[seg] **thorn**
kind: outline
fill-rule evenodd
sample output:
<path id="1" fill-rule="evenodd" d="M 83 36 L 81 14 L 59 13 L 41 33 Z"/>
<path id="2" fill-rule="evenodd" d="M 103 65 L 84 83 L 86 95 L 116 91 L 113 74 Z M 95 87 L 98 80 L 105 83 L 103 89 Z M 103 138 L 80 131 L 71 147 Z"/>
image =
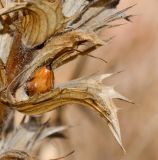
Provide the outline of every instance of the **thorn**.
<path id="1" fill-rule="evenodd" d="M 115 76 L 121 73 L 125 72 L 125 70 L 121 70 L 113 73 L 111 73 L 111 76 Z"/>
<path id="2" fill-rule="evenodd" d="M 122 10 L 123 11 L 125 11 L 130 9 L 137 5 L 137 3 L 134 4 Z"/>
<path id="3" fill-rule="evenodd" d="M 135 102 L 132 101 L 126 98 L 127 99 L 117 98 L 118 99 L 122 101 L 124 101 L 130 104 L 135 105 Z"/>

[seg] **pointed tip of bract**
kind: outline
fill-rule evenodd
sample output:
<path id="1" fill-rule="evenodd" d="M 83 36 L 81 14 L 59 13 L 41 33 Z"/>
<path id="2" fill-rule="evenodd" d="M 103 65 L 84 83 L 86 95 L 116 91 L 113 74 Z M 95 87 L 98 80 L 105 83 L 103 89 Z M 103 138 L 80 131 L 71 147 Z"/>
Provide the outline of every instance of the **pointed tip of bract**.
<path id="1" fill-rule="evenodd" d="M 108 125 L 115 138 L 120 146 L 124 153 L 126 153 L 126 151 L 123 145 L 121 136 L 120 132 L 120 128 L 117 126 L 113 126 L 115 125 L 109 122 Z"/>
<path id="2" fill-rule="evenodd" d="M 124 96 L 118 92 L 116 91 L 114 87 L 111 87 L 110 92 L 111 93 L 110 98 L 115 99 L 119 99 L 132 104 L 135 104 L 133 101 Z"/>
<path id="3" fill-rule="evenodd" d="M 107 74 L 102 74 L 98 76 L 100 77 L 98 77 L 100 82 L 101 82 L 105 79 L 112 76 L 113 74 L 114 73 L 109 73 Z"/>

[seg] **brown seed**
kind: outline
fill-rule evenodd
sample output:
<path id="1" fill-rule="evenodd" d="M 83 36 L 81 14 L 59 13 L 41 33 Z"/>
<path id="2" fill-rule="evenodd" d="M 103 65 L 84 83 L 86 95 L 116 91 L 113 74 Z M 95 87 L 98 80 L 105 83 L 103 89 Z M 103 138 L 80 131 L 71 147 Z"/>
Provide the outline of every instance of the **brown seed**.
<path id="1" fill-rule="evenodd" d="M 43 93 L 50 91 L 51 87 L 52 89 L 54 85 L 54 74 L 50 67 L 45 65 L 46 66 L 43 66 L 39 68 L 35 71 L 33 79 L 31 79 L 31 80 L 27 82 L 27 90 L 29 95 L 31 95 Z"/>

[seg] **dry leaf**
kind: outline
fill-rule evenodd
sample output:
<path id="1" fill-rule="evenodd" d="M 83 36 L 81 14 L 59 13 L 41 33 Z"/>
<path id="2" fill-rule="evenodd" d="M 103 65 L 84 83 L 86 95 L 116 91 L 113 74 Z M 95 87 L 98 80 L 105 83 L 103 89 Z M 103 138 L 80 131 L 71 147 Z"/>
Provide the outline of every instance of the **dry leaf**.
<path id="1" fill-rule="evenodd" d="M 22 16 L 19 15 L 21 22 L 20 32 L 22 32 L 22 44 L 29 48 L 33 48 L 41 44 L 45 41 L 56 32 L 64 27 L 65 21 L 64 15 L 62 13 L 61 4 L 60 0 L 56 0 L 52 2 L 51 2 L 44 0 L 38 0 L 40 1 L 34 0 L 24 0 L 26 1 L 20 3 L 16 2 L 10 3 L 5 8 L 1 9 L 0 14 L 1 16 L 10 13 L 20 11 L 22 12 Z"/>
<path id="2" fill-rule="evenodd" d="M 68 82 L 68 83 L 56 86 L 53 90 L 44 94 L 38 95 L 36 95 L 32 97 L 27 101 L 25 101 L 13 104 L 18 111 L 31 115 L 37 114 L 41 114 L 52 110 L 56 108 L 66 104 L 77 103 L 82 105 L 83 106 L 92 108 L 98 112 L 100 116 L 104 118 L 108 123 L 109 126 L 120 145 L 122 146 L 120 131 L 119 125 L 117 117 L 117 109 L 113 103 L 112 100 L 116 98 L 117 99 L 121 99 L 126 101 L 130 101 L 129 100 L 121 95 L 113 89 L 113 87 L 106 86 L 101 82 L 108 77 L 112 75 L 110 74 L 107 74 L 103 75 L 95 75 Z"/>

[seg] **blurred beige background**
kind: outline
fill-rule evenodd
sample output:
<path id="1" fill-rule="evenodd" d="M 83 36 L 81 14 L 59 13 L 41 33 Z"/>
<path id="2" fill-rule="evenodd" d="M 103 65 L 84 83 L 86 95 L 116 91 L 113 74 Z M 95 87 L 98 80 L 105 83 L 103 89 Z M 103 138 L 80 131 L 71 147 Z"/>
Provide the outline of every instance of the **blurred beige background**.
<path id="1" fill-rule="evenodd" d="M 54 143 L 61 141 L 65 143 L 60 144 L 58 154 L 63 156 L 63 147 L 65 153 L 73 149 L 75 150 L 75 154 L 67 159 L 84 160 L 158 160 L 158 154 L 157 150 L 158 146 L 158 68 L 158 0 L 121 0 L 120 4 L 117 8 L 122 9 L 131 5 L 135 4 L 137 5 L 127 12 L 137 16 L 132 19 L 133 23 L 123 22 L 127 24 L 122 26 L 101 32 L 100 35 L 105 39 L 111 36 L 115 36 L 115 37 L 110 44 L 92 53 L 107 60 L 107 64 L 89 57 L 82 57 L 57 70 L 56 75 L 56 81 L 60 82 L 97 72 L 104 73 L 115 72 L 123 70 L 123 72 L 109 79 L 106 83 L 116 86 L 116 89 L 124 95 L 135 102 L 137 104 L 133 105 L 116 101 L 118 107 L 122 108 L 119 112 L 119 117 L 123 143 L 127 152 L 128 153 L 124 154 L 117 143 L 103 120 L 92 111 L 84 108 L 80 106 L 76 107 L 74 105 L 62 108 L 60 114 L 62 114 L 61 122 L 67 124 L 76 126 L 67 131 L 66 134 L 68 139 L 64 140 L 54 140 Z"/>

